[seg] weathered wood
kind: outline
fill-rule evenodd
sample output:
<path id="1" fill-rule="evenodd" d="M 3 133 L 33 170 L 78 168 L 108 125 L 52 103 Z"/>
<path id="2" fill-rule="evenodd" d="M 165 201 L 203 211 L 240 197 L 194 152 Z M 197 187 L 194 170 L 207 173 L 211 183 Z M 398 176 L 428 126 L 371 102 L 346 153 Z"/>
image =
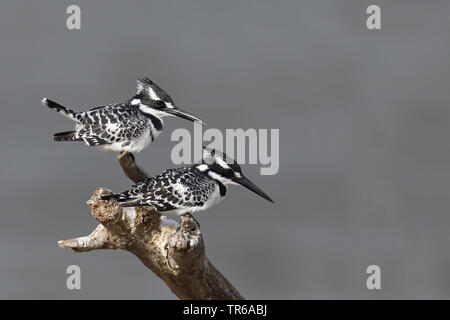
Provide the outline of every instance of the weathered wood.
<path id="1" fill-rule="evenodd" d="M 152 209 L 142 207 L 128 208 L 123 208 L 115 201 L 105 201 L 99 200 L 99 196 L 112 192 L 104 188 L 97 188 L 88 203 L 91 208 L 93 215 L 100 223 L 90 235 L 58 242 L 60 247 L 68 247 L 77 252 L 83 252 L 102 249 L 122 249 L 130 252 L 137 256 L 143 264 L 164 281 L 176 296 L 182 299 L 244 299 L 241 295 L 225 277 L 214 267 L 205 254 L 205 247 L 199 227 L 193 218 L 188 216 L 183 216 L 180 223 L 161 215 Z M 129 153 L 123 153 L 118 156 L 119 162 L 126 176 L 136 183 L 144 180 L 148 175 L 136 163 L 133 155 Z"/>

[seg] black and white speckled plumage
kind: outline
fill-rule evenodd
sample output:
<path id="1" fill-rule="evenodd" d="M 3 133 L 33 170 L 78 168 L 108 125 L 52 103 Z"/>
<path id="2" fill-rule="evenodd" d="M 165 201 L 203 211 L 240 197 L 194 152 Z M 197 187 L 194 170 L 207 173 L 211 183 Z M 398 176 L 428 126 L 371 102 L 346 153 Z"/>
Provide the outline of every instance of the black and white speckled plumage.
<path id="1" fill-rule="evenodd" d="M 137 93 L 128 101 L 121 103 L 107 105 L 93 108 L 85 112 L 76 112 L 46 98 L 42 99 L 43 104 L 76 122 L 75 130 L 57 133 L 54 134 L 54 141 L 83 141 L 90 146 L 94 146 L 106 151 L 126 152 L 139 152 L 158 137 L 163 128 L 162 117 L 166 116 L 175 115 L 183 117 L 193 121 L 202 121 L 178 109 L 168 94 L 147 78 L 138 80 Z"/>
<path id="2" fill-rule="evenodd" d="M 113 197 L 124 207 L 137 206 L 153 206 L 158 212 L 173 212 L 181 215 L 207 209 L 226 195 L 226 187 L 219 182 L 210 178 L 207 173 L 201 171 L 194 166 L 188 167 L 169 169 L 157 176 L 151 177 L 144 181 L 133 186 L 128 190 Z"/>
<path id="3" fill-rule="evenodd" d="M 205 210 L 216 204 L 227 195 L 227 185 L 232 184 L 239 184 L 244 186 L 268 200 L 273 201 L 264 192 L 242 175 L 241 168 L 235 161 L 228 163 L 225 161 L 230 158 L 224 154 L 204 148 L 203 163 L 189 167 L 169 169 L 159 175 L 147 178 L 146 180 L 133 186 L 128 190 L 118 194 L 106 195 L 100 198 L 106 200 L 114 199 L 120 203 L 123 207 L 144 206 L 151 206 L 161 213 L 175 213 L 181 215 Z"/>
<path id="4" fill-rule="evenodd" d="M 163 120 L 149 114 L 145 115 L 129 102 L 125 102 L 96 108 L 77 114 L 78 123 L 73 137 L 77 140 L 82 140 L 91 146 L 100 146 L 102 149 L 114 151 L 128 151 L 130 152 L 139 151 L 143 149 L 157 138 L 161 132 L 163 127 Z"/>

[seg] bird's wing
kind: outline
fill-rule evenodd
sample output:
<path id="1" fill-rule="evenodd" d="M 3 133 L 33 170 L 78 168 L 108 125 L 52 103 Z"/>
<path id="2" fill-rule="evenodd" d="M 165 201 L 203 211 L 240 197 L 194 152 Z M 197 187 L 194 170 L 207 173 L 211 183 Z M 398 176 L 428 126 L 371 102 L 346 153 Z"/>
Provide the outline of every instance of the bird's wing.
<path id="1" fill-rule="evenodd" d="M 88 111 L 88 112 L 91 111 L 99 110 L 101 109 L 110 107 L 112 105 L 101 105 L 103 106 L 98 106 L 90 108 Z"/>
<path id="2" fill-rule="evenodd" d="M 77 133 L 77 136 L 85 141 L 89 145 L 96 146 L 131 140 L 133 135 L 139 135 L 141 132 L 144 125 L 140 119 L 131 117 L 133 110 L 128 108 L 123 104 L 116 104 L 95 108 L 83 113 L 82 116 L 82 121 L 83 125 Z"/>
<path id="3" fill-rule="evenodd" d="M 162 174 L 148 179 L 144 182 L 138 184 L 122 194 L 116 201 L 123 202 L 122 206 L 153 206 L 158 212 L 169 211 L 176 209 L 200 206 L 208 199 L 210 194 L 214 191 L 216 186 L 213 181 L 209 179 L 205 179 L 194 174 L 188 168 L 184 169 L 171 169 L 166 171 Z"/>

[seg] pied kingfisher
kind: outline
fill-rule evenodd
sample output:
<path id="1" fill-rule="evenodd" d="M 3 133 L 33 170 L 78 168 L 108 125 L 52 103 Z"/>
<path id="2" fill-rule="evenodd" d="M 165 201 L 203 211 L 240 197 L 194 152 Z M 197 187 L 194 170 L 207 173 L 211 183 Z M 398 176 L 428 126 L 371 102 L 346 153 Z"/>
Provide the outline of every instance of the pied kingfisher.
<path id="1" fill-rule="evenodd" d="M 85 112 L 76 112 L 46 98 L 42 99 L 43 104 L 76 122 L 75 130 L 56 133 L 52 136 L 54 141 L 83 141 L 90 146 L 95 146 L 104 151 L 124 152 L 139 152 L 158 137 L 163 128 L 162 116 L 176 116 L 196 122 L 204 124 L 201 120 L 176 106 L 169 95 L 148 78 L 137 79 L 137 92 L 131 99 L 126 102 L 95 107 Z"/>
<path id="2" fill-rule="evenodd" d="M 123 207 L 146 206 L 151 206 L 157 211 L 161 213 L 172 213 L 180 215 L 191 214 L 200 211 L 206 210 L 216 204 L 227 195 L 227 184 L 234 184 L 241 185 L 252 191 L 267 200 L 273 203 L 271 198 L 242 174 L 240 166 L 226 154 L 206 148 L 204 148 L 202 162 L 194 166 L 169 169 L 159 175 L 147 178 L 146 180 L 135 185 L 128 190 L 118 194 L 113 194 L 100 196 L 100 200 L 116 200 Z"/>

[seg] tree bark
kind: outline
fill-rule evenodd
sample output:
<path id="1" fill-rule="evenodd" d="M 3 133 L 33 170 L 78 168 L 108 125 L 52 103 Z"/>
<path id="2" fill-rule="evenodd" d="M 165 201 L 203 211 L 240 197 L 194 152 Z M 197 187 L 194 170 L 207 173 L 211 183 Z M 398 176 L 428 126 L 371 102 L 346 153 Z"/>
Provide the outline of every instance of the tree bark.
<path id="1" fill-rule="evenodd" d="M 91 208 L 92 214 L 100 223 L 90 235 L 67 240 L 59 241 L 59 246 L 72 248 L 75 252 L 83 252 L 101 249 L 120 249 L 128 251 L 137 256 L 143 264 L 164 281 L 176 296 L 181 299 L 228 299 L 235 300 L 244 298 L 214 266 L 206 256 L 203 238 L 198 225 L 191 216 L 182 216 L 180 223 L 161 215 L 153 209 L 142 207 L 123 208 L 115 201 L 105 201 L 99 200 L 99 196 L 112 192 L 102 187 L 96 189 L 93 195 L 87 203 Z M 131 153 L 123 153 L 118 156 L 119 162 L 126 176 L 136 183 L 144 180 L 149 176 L 136 163 L 134 157 Z"/>

